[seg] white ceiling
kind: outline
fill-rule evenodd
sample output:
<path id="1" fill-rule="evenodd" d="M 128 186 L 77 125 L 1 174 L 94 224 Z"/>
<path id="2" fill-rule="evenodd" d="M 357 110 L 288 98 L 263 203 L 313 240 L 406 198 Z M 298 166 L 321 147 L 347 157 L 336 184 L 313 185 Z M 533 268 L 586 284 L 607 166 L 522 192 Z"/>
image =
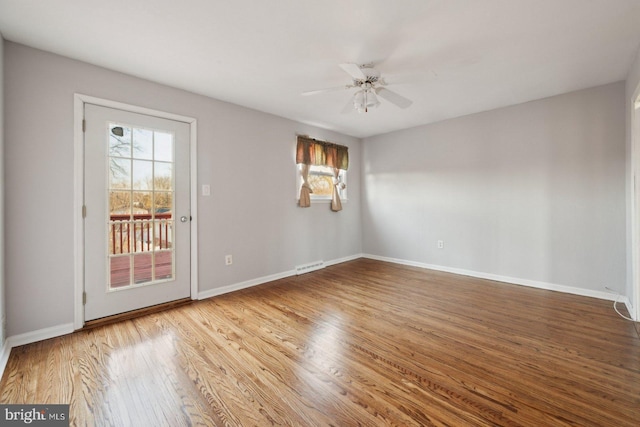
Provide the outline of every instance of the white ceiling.
<path id="1" fill-rule="evenodd" d="M 358 137 L 364 137 L 536 99 L 624 79 L 640 43 L 640 0 L 234 0 L 0 0 L 0 31 L 5 39 L 190 91 Z M 341 114 L 354 89 L 303 97 L 300 92 L 349 84 L 352 79 L 338 67 L 338 63 L 374 63 L 389 84 L 388 88 L 415 101 L 406 111 L 385 102 L 367 113 Z"/>

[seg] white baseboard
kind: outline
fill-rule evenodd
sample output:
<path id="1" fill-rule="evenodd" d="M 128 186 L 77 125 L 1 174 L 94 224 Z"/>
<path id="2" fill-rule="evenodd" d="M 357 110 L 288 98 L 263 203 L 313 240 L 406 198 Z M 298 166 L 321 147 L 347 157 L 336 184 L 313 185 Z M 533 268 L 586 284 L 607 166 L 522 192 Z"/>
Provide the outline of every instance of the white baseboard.
<path id="1" fill-rule="evenodd" d="M 74 326 L 72 322 L 67 324 L 59 325 L 9 337 L 5 340 L 0 357 L 0 378 L 2 378 L 12 348 L 64 335 L 74 332 Z"/>
<path id="2" fill-rule="evenodd" d="M 623 302 L 631 313 L 632 308 L 629 299 L 623 296 L 617 296 L 607 291 L 598 291 L 545 282 L 486 273 L 413 261 L 363 253 L 324 262 L 329 266 L 361 258 L 365 258 L 422 268 L 490 280 L 506 283 L 554 291 L 612 301 L 618 297 L 619 302 Z M 284 272 L 270 275 L 230 285 L 201 292 L 198 295 L 198 299 L 205 299 L 254 286 L 296 275 L 295 269 Z"/>
<path id="3" fill-rule="evenodd" d="M 262 284 L 296 275 L 296 269 L 261 277 L 225 286 L 204 291 L 198 293 L 198 299 L 200 300 L 209 298 Z M 362 253 L 349 256 L 324 262 L 325 266 L 329 266 L 357 259 L 362 257 Z"/>
<path id="4" fill-rule="evenodd" d="M 269 275 L 225 286 L 204 291 L 198 293 L 198 299 L 201 300 L 251 287 L 265 283 L 296 275 L 296 270 L 290 270 L 285 272 Z"/>
<path id="5" fill-rule="evenodd" d="M 59 325 L 13 336 L 7 338 L 7 342 L 11 348 L 36 342 L 72 333 L 75 330 L 73 322 L 67 324 Z"/>
<path id="6" fill-rule="evenodd" d="M 616 300 L 616 295 L 606 291 L 598 291 L 532 280 L 505 276 L 462 269 L 436 265 L 412 261 L 369 254 L 361 255 L 365 258 L 428 269 L 484 279 L 547 290 L 555 291 L 595 298 L 612 301 Z M 623 302 L 629 307 L 627 297 L 620 296 L 618 301 Z"/>
<path id="7" fill-rule="evenodd" d="M 361 254 L 357 254 L 345 257 L 327 261 L 325 261 L 325 266 L 329 266 L 338 264 L 350 261 L 364 257 L 363 256 L 363 254 L 359 253 Z"/>

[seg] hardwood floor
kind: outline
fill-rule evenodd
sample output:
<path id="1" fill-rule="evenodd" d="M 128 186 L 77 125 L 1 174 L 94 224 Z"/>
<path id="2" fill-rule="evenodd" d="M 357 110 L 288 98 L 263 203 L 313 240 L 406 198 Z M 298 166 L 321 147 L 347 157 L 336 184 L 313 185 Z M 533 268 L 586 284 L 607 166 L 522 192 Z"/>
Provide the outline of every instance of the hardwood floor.
<path id="1" fill-rule="evenodd" d="M 633 324 L 615 315 L 610 302 L 362 259 L 169 310 L 13 349 L 0 388 L 1 403 L 70 403 L 72 425 L 156 426 L 206 425 L 377 426 L 381 425 L 494 426 L 638 426 L 640 422 L 640 340 Z"/>

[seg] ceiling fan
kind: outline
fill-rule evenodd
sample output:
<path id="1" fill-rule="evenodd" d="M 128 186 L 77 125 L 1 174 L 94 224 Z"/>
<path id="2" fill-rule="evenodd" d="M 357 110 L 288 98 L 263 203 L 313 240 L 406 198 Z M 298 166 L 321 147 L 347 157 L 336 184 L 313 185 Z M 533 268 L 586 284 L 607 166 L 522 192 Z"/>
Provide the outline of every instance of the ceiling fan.
<path id="1" fill-rule="evenodd" d="M 357 90 L 343 111 L 344 114 L 354 109 L 359 112 L 368 112 L 369 109 L 377 107 L 380 103 L 378 96 L 391 103 L 401 108 L 408 108 L 412 103 L 412 101 L 386 88 L 387 84 L 381 76 L 379 71 L 373 68 L 373 64 L 360 65 L 352 63 L 339 64 L 341 69 L 351 76 L 353 80 L 351 84 L 343 86 L 311 91 L 302 93 L 302 95 L 312 95 L 345 89 L 357 88 Z"/>

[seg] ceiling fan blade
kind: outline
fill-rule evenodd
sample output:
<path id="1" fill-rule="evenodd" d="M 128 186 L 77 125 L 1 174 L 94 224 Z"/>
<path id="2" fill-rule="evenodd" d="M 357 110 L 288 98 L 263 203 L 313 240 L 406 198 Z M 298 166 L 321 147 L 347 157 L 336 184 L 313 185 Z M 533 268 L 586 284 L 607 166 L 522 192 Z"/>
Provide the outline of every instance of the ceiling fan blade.
<path id="1" fill-rule="evenodd" d="M 383 87 L 378 87 L 375 91 L 377 95 L 397 106 L 404 109 L 409 107 L 412 103 L 412 101 L 398 94 Z"/>
<path id="2" fill-rule="evenodd" d="M 307 96 L 319 94 L 336 91 L 347 89 L 352 86 L 348 85 L 342 85 L 344 86 L 334 87 L 328 88 L 310 91 L 304 92 L 300 95 Z"/>
<path id="3" fill-rule="evenodd" d="M 363 72 L 360 67 L 356 64 L 350 63 L 346 63 L 344 64 L 340 64 L 339 66 L 347 73 L 353 78 L 359 80 L 365 80 L 368 78 L 367 77 Z"/>

